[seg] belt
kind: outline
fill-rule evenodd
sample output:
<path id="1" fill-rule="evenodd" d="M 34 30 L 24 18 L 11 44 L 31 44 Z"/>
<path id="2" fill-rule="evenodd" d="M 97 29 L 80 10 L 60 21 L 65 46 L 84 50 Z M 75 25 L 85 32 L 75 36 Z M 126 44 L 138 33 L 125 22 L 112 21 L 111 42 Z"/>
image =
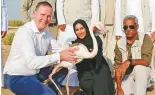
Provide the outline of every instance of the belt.
<path id="1" fill-rule="evenodd" d="M 57 23 L 50 23 L 48 26 L 52 27 L 57 25 Z"/>
<path id="2" fill-rule="evenodd" d="M 105 26 L 113 26 L 115 24 L 105 24 Z"/>

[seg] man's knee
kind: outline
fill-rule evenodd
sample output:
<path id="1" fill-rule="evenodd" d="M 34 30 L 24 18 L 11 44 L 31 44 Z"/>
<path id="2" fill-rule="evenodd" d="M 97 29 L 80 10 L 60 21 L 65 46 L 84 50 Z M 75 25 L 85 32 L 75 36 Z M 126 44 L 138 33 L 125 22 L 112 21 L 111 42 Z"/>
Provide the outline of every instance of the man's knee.
<path id="1" fill-rule="evenodd" d="M 148 77 L 149 73 L 149 67 L 144 66 L 140 65 L 136 65 L 134 68 L 134 75 L 137 76 L 144 77 L 142 76 L 147 77 Z"/>

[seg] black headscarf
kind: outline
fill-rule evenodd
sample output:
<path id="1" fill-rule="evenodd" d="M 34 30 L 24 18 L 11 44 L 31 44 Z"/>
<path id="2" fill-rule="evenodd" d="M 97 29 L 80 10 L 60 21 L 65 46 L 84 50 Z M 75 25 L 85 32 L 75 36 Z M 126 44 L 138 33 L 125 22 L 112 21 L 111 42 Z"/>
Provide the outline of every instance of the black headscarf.
<path id="1" fill-rule="evenodd" d="M 86 34 L 85 38 L 81 39 L 78 37 L 76 33 L 75 33 L 77 37 L 77 39 L 72 43 L 80 43 L 84 44 L 87 48 L 88 50 L 93 49 L 93 41 L 91 36 L 90 33 L 87 23 L 83 20 L 81 19 L 77 19 L 79 20 L 76 20 L 73 24 L 74 33 L 76 31 L 75 28 L 77 24 L 81 24 L 86 30 Z"/>

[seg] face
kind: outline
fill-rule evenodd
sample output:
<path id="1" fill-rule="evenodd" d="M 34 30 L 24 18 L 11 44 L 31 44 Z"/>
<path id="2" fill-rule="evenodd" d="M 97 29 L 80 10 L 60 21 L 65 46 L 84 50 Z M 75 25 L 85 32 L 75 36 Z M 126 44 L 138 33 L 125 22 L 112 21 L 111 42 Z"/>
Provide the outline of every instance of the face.
<path id="1" fill-rule="evenodd" d="M 78 23 L 79 24 L 76 24 L 75 28 L 75 32 L 78 38 L 82 39 L 85 38 L 86 34 L 86 30 L 82 25 Z"/>
<path id="2" fill-rule="evenodd" d="M 138 23 L 137 25 L 134 19 L 128 19 L 124 21 L 124 25 L 123 28 L 125 33 L 127 37 L 128 38 L 132 38 L 136 36 L 138 32 L 137 29 L 138 31 Z"/>
<path id="3" fill-rule="evenodd" d="M 52 10 L 52 8 L 48 6 L 45 6 L 41 5 L 34 13 L 34 19 L 37 27 L 40 32 L 44 30 L 49 24 L 51 20 Z"/>

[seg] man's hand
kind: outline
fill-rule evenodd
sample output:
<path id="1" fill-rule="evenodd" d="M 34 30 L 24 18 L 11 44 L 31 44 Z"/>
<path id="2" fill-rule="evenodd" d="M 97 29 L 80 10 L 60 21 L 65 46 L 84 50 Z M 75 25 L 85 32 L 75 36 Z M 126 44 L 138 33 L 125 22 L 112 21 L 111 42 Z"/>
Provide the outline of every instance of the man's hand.
<path id="1" fill-rule="evenodd" d="M 124 95 L 124 93 L 122 88 L 117 88 L 117 95 Z"/>
<path id="2" fill-rule="evenodd" d="M 117 86 L 117 95 L 124 95 L 124 93 L 121 87 L 121 70 L 118 68 L 116 68 L 115 71 L 115 79 Z"/>
<path id="3" fill-rule="evenodd" d="M 58 26 L 61 31 L 65 31 L 66 25 L 67 24 L 62 24 Z"/>
<path id="4" fill-rule="evenodd" d="M 94 26 L 92 28 L 93 32 L 95 32 L 97 28 L 98 27 Z"/>
<path id="5" fill-rule="evenodd" d="M 76 48 L 69 48 L 60 52 L 60 61 L 67 61 L 73 63 L 75 63 L 77 60 L 75 53 L 75 51 L 79 50 Z"/>
<path id="6" fill-rule="evenodd" d="M 122 36 L 116 36 L 116 40 L 118 40 L 122 38 Z"/>
<path id="7" fill-rule="evenodd" d="M 121 73 L 120 69 L 116 68 L 115 71 L 115 76 L 114 76 L 117 86 L 117 88 L 121 88 Z"/>
<path id="8" fill-rule="evenodd" d="M 130 62 L 131 61 L 127 60 L 123 62 L 118 69 L 121 73 L 121 76 L 124 76 L 125 73 L 130 64 Z"/>
<path id="9" fill-rule="evenodd" d="M 155 31 L 151 33 L 151 39 L 154 44 L 155 41 Z"/>
<path id="10" fill-rule="evenodd" d="M 7 32 L 8 31 L 1 31 L 1 38 L 4 38 L 6 36 Z"/>

